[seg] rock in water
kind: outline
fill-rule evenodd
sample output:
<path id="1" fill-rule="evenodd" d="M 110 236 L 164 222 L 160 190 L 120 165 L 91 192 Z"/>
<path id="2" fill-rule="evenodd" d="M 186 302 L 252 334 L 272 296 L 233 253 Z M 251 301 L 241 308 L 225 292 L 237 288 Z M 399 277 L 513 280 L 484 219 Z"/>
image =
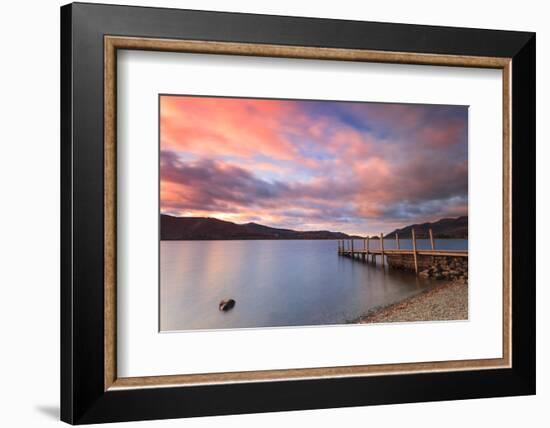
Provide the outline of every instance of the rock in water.
<path id="1" fill-rule="evenodd" d="M 235 302 L 236 303 L 234 299 L 225 299 L 221 301 L 219 305 L 219 310 L 222 311 L 227 311 L 231 309 L 235 306 Z"/>

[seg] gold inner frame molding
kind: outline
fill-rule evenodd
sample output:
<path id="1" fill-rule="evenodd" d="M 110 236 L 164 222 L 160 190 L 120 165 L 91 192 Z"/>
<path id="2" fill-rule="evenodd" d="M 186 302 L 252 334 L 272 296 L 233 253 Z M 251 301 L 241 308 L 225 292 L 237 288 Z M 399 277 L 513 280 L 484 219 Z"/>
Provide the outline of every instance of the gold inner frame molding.
<path id="1" fill-rule="evenodd" d="M 346 49 L 223 42 L 160 39 L 131 37 L 105 36 L 104 41 L 104 390 L 151 387 L 188 386 L 210 384 L 292 380 L 318 378 L 358 377 L 362 376 L 504 368 L 511 367 L 511 273 L 511 192 L 512 176 L 511 153 L 511 58 L 503 58 L 377 51 Z M 468 67 L 502 69 L 503 109 L 503 160 L 503 312 L 502 329 L 503 341 L 502 358 L 391 364 L 272 370 L 121 378 L 117 376 L 116 253 L 116 229 L 117 225 L 116 210 L 117 171 L 116 166 L 116 125 L 117 53 L 118 49 L 271 57 L 387 63 Z"/>

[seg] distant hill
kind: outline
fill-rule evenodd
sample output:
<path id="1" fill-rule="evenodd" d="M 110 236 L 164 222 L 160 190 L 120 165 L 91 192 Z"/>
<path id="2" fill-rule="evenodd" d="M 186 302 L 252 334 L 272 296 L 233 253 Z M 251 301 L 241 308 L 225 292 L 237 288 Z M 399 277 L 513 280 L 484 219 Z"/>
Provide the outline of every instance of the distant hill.
<path id="1" fill-rule="evenodd" d="M 274 228 L 254 223 L 239 224 L 208 217 L 178 217 L 161 214 L 160 224 L 161 230 L 161 240 L 243 240 L 266 239 L 347 239 L 353 237 L 344 233 L 327 231 L 297 231 L 289 229 L 284 229 Z M 361 238 L 358 236 L 352 236 L 355 238 Z"/>
<path id="2" fill-rule="evenodd" d="M 411 229 L 414 228 L 417 237 L 426 237 L 429 233 L 429 229 L 431 229 L 435 238 L 443 239 L 443 238 L 466 239 L 468 238 L 468 216 L 462 216 L 457 218 L 446 218 L 430 223 L 415 224 L 399 229 L 397 229 L 386 235 L 385 238 L 395 238 L 395 233 L 398 233 L 399 237 L 406 239 L 411 237 Z"/>

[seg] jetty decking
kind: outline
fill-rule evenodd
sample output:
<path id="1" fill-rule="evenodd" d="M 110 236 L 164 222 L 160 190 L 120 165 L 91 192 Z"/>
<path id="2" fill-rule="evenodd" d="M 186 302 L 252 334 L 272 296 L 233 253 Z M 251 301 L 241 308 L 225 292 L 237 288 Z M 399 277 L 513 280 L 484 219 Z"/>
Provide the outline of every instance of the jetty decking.
<path id="1" fill-rule="evenodd" d="M 376 240 L 379 244 L 379 248 L 370 248 L 370 242 L 371 238 L 338 240 L 338 254 L 344 256 L 356 259 L 360 259 L 365 262 L 372 262 L 376 265 L 376 257 L 379 256 L 382 266 L 385 266 L 386 261 L 386 257 L 399 256 L 411 256 L 414 261 L 414 270 L 417 275 L 419 271 L 419 258 L 430 257 L 468 258 L 468 250 L 436 250 L 432 230 L 429 230 L 429 236 L 431 249 L 417 249 L 416 234 L 413 228 L 412 233 L 412 249 L 400 249 L 399 235 L 396 233 L 395 241 L 397 249 L 384 249 L 384 238 L 382 233 Z M 363 241 L 363 246 L 354 246 L 354 241 Z"/>

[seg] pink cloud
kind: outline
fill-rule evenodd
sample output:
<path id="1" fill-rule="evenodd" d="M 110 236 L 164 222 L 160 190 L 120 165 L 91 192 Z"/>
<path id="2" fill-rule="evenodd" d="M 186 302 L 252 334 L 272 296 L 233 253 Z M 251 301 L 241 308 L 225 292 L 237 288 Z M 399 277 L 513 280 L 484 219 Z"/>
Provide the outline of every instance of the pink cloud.
<path id="1" fill-rule="evenodd" d="M 453 120 L 448 122 L 445 127 L 439 127 L 427 126 L 418 132 L 417 137 L 423 144 L 430 148 L 444 148 L 456 144 L 465 143 L 467 136 L 466 134 L 467 130 L 467 125 L 464 121 L 458 120 Z"/>
<path id="2" fill-rule="evenodd" d="M 223 154 L 250 157 L 261 153 L 276 159 L 291 159 L 296 156 L 295 147 L 281 135 L 281 123 L 285 122 L 283 118 L 292 116 L 292 104 L 271 100 L 162 96 L 160 104 L 161 148 L 199 154 L 203 156 L 208 154 L 215 155 Z"/>

